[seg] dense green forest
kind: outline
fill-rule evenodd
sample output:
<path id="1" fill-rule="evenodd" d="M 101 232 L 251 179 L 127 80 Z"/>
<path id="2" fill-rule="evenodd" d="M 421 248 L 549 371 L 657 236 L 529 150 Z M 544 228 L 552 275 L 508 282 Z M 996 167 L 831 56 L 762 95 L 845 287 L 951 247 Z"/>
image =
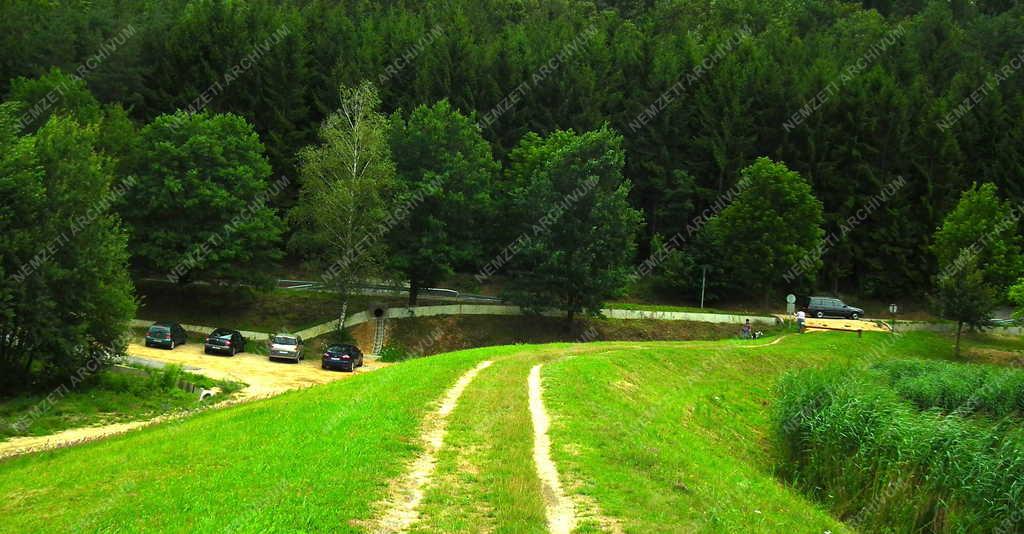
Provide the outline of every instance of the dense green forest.
<path id="1" fill-rule="evenodd" d="M 621 134 L 625 154 L 624 177 L 632 183 L 629 201 L 644 214 L 635 262 L 652 254 L 651 239 L 675 236 L 740 179 L 740 171 L 763 155 L 804 176 L 823 205 L 825 236 L 843 235 L 828 246 L 816 278 L 817 287 L 872 295 L 925 292 L 938 268 L 930 250 L 932 234 L 971 183 L 993 182 L 1004 199 L 1024 200 L 1024 73 L 1024 7 L 1012 0 L 942 1 L 908 0 L 850 2 L 817 0 L 588 1 L 449 0 L 442 2 L 148 0 L 20 1 L 0 6 L 0 78 L 6 95 L 57 67 L 80 76 L 108 115 L 116 102 L 138 130 L 161 115 L 181 110 L 237 113 L 251 123 L 263 144 L 274 176 L 298 176 L 299 149 L 315 142 L 321 122 L 339 105 L 338 87 L 367 80 L 378 86 L 383 115 L 447 99 L 453 108 L 477 121 L 497 160 L 507 167 L 511 150 L 529 131 L 545 135 L 556 130 L 592 131 L 606 124 Z M 299 180 L 269 202 L 283 211 L 298 202 Z M 690 240 L 681 248 L 692 266 L 711 263 Z M 21 120 L 29 131 L 42 125 L 40 113 L 24 112 Z M 692 269 L 683 269 L 672 286 L 685 292 Z M 901 185 L 881 202 L 874 201 L 895 181 Z"/>

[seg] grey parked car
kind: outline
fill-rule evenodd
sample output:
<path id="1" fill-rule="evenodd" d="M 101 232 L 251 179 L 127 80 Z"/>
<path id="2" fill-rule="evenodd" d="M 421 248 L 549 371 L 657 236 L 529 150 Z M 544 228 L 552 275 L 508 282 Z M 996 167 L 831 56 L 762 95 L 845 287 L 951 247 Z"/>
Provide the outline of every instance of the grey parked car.
<path id="1" fill-rule="evenodd" d="M 269 351 L 269 358 L 271 361 L 276 360 L 290 360 L 297 363 L 304 358 L 304 345 L 301 337 L 289 334 L 278 334 L 271 337 Z"/>
<path id="2" fill-rule="evenodd" d="M 819 318 L 830 317 L 843 317 L 853 319 L 859 319 L 864 313 L 862 309 L 845 304 L 840 299 L 828 297 L 810 297 L 809 303 L 807 307 L 807 311 L 808 315 Z"/>

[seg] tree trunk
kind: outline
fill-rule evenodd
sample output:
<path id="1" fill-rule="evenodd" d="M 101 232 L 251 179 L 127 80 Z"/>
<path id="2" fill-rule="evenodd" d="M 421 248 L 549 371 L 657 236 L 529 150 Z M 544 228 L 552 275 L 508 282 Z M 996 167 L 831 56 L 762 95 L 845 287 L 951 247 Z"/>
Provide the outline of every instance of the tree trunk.
<path id="1" fill-rule="evenodd" d="M 346 295 L 343 300 L 338 322 L 338 329 L 339 331 L 343 329 L 347 313 L 348 299 Z"/>
<path id="2" fill-rule="evenodd" d="M 419 289 L 418 284 L 414 281 L 410 281 L 409 294 L 409 306 L 412 307 L 416 306 L 418 298 Z"/>
<path id="3" fill-rule="evenodd" d="M 959 358 L 960 352 L 960 342 L 963 323 L 962 321 L 958 322 L 956 337 L 955 350 L 955 356 Z"/>

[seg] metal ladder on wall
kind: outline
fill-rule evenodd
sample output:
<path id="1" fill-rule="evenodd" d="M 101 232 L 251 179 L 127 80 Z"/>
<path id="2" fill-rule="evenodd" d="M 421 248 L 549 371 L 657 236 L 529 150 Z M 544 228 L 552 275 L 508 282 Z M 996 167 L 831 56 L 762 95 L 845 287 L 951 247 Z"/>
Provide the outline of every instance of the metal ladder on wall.
<path id="1" fill-rule="evenodd" d="M 383 348 L 386 336 L 386 317 L 382 316 L 376 318 L 376 326 L 373 344 L 372 354 L 378 355 Z"/>

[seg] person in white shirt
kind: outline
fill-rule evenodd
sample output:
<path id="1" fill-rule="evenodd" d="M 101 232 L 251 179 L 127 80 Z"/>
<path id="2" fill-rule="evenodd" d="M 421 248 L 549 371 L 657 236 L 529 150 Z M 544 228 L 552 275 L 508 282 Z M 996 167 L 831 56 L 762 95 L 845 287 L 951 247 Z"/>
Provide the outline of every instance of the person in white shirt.
<path id="1" fill-rule="evenodd" d="M 796 317 L 798 326 L 798 333 L 804 333 L 806 315 L 804 311 L 802 309 L 796 313 Z"/>

